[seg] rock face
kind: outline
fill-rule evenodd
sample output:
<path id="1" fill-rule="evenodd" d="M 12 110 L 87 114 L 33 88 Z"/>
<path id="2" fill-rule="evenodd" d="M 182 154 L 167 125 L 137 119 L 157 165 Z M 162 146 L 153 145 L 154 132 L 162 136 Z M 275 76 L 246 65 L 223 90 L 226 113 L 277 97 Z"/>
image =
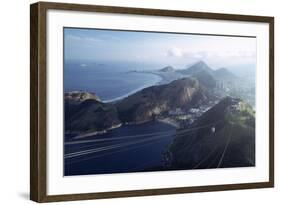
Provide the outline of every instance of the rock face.
<path id="1" fill-rule="evenodd" d="M 71 92 L 66 92 L 64 95 L 64 99 L 70 102 L 75 102 L 79 103 L 84 101 L 87 100 L 92 99 L 97 101 L 101 101 L 98 96 L 94 93 L 79 91 L 73 91 Z"/>
<path id="2" fill-rule="evenodd" d="M 128 97 L 124 99 L 116 105 L 117 107 L 120 119 L 124 122 L 141 123 L 152 120 L 156 116 L 163 113 L 167 112 L 172 109 L 179 108 L 183 110 L 188 110 L 192 106 L 201 102 L 207 99 L 207 92 L 201 87 L 196 79 L 188 78 L 184 78 L 182 79 L 176 80 L 166 85 L 154 86 L 147 88 Z"/>
<path id="3" fill-rule="evenodd" d="M 251 107 L 251 106 L 239 99 L 228 97 L 226 97 L 204 114 L 188 128 L 183 130 L 179 130 L 173 142 L 169 147 L 169 151 L 171 162 L 171 167 L 175 167 L 185 169 L 198 169 L 224 167 L 255 166 L 255 114 Z"/>

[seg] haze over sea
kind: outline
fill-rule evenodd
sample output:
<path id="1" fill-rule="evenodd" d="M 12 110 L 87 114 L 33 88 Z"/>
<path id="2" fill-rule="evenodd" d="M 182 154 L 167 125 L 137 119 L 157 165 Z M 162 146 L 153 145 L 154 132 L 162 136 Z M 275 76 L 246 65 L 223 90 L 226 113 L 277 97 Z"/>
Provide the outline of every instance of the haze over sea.
<path id="1" fill-rule="evenodd" d="M 82 61 L 71 61 L 65 63 L 64 68 L 64 92 L 82 90 L 82 91 L 93 92 L 97 94 L 103 101 L 111 101 L 119 99 L 127 96 L 134 93 L 139 90 L 156 84 L 160 82 L 161 78 L 158 76 L 153 74 L 130 72 L 136 70 L 151 70 L 157 68 L 157 65 L 140 64 L 132 63 L 117 62 L 107 63 L 101 63 Z"/>

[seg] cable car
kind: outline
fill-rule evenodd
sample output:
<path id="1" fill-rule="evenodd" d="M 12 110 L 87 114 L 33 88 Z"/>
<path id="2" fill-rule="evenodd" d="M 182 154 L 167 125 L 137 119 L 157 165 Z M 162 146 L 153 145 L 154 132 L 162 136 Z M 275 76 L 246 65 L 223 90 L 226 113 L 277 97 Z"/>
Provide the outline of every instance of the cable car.
<path id="1" fill-rule="evenodd" d="M 211 128 L 211 132 L 214 133 L 215 133 L 216 130 L 214 126 L 212 127 Z"/>

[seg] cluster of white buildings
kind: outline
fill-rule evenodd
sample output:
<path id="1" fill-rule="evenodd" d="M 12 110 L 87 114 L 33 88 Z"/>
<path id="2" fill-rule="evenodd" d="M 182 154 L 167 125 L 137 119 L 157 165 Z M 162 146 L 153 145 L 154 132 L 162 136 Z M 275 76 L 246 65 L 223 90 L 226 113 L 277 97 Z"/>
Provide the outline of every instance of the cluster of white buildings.
<path id="1" fill-rule="evenodd" d="M 189 109 L 188 111 L 184 111 L 180 108 L 177 108 L 168 112 L 169 118 L 171 118 L 176 121 L 183 126 L 189 125 L 191 124 L 199 117 L 204 113 L 208 111 L 211 107 L 215 105 L 218 101 L 210 101 L 208 104 L 199 106 L 199 107 Z"/>

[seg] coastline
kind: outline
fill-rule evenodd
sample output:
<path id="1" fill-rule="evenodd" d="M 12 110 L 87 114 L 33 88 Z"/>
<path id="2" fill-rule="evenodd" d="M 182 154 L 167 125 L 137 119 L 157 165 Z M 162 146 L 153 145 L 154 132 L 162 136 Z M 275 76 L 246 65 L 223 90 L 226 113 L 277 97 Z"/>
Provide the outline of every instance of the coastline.
<path id="1" fill-rule="evenodd" d="M 152 84 L 146 84 L 142 86 L 131 91 L 130 92 L 115 98 L 107 100 L 102 100 L 103 103 L 113 103 L 117 101 L 121 100 L 139 91 L 148 87 L 157 85 L 161 84 L 165 82 L 164 78 L 162 76 L 155 73 L 146 72 L 145 74 L 156 75 L 158 78 L 159 79 Z M 104 134 L 111 130 L 121 127 L 123 124 L 124 123 L 119 123 L 121 124 L 115 125 L 107 129 L 99 131 L 75 133 L 77 134 L 73 139 L 77 140 L 88 137 L 98 135 Z M 143 74 L 145 72 L 138 72 L 132 71 L 136 73 L 141 73 Z"/>
<path id="2" fill-rule="evenodd" d="M 158 77 L 158 80 L 156 81 L 152 84 L 146 84 L 140 87 L 133 90 L 126 94 L 112 99 L 106 100 L 102 100 L 103 103 L 113 103 L 123 99 L 131 95 L 148 87 L 164 84 L 170 81 L 175 80 L 174 78 L 168 79 L 164 76 L 166 74 L 159 73 L 156 71 L 130 71 L 136 73 L 145 74 L 154 75 Z M 118 128 L 123 126 L 123 123 L 119 123 L 121 124 L 115 125 L 107 129 L 99 131 L 88 132 L 84 132 L 78 133 L 77 134 L 73 139 L 78 140 L 82 138 L 84 138 L 92 136 L 104 134 L 111 130 Z M 172 120 L 168 118 L 164 118 L 162 119 L 157 119 L 157 121 L 167 124 L 168 124 L 176 128 L 180 127 L 179 126 L 177 123 Z"/>
<path id="3" fill-rule="evenodd" d="M 118 97 L 113 98 L 108 100 L 102 100 L 102 102 L 107 103 L 113 103 L 113 102 L 121 100 L 131 95 L 148 87 L 157 85 L 165 83 L 165 79 L 160 75 L 155 73 L 149 72 L 145 72 L 133 71 L 131 71 L 135 73 L 148 74 L 157 76 L 159 79 L 158 81 L 152 84 L 146 84 L 129 92 L 130 93 L 127 93 Z"/>

